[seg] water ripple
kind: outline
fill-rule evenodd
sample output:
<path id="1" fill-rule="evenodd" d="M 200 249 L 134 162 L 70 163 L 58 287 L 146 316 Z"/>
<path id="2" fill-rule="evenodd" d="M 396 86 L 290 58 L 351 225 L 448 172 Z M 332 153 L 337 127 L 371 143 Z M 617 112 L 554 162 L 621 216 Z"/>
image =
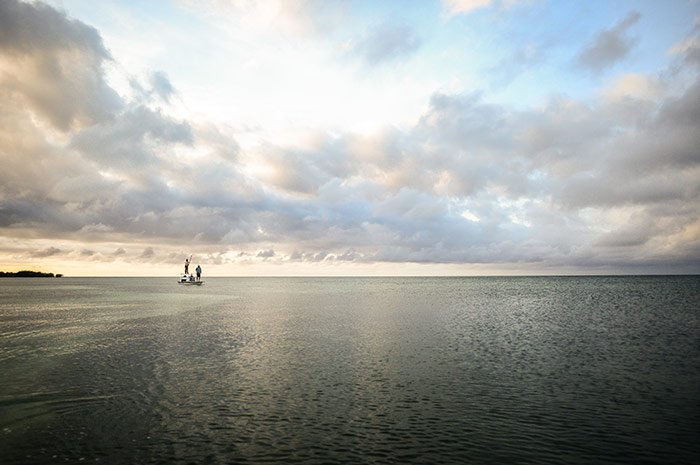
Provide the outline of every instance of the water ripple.
<path id="1" fill-rule="evenodd" d="M 695 302 L 700 301 L 700 279 L 686 278 L 290 279 L 214 279 L 190 293 L 162 291 L 169 281 L 153 279 L 134 290 L 130 280 L 62 281 L 47 290 L 33 284 L 27 296 L 14 287 L 0 299 L 1 368 L 6 378 L 0 389 L 0 446 L 4 463 L 45 463 L 93 461 L 112 463 L 443 463 L 699 463 L 696 437 L 700 427 L 697 387 L 700 383 L 700 319 Z"/>

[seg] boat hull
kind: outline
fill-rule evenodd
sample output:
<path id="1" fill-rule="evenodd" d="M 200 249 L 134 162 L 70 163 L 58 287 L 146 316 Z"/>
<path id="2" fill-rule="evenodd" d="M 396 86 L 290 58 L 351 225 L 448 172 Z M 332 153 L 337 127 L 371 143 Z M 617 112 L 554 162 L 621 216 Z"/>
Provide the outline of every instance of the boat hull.
<path id="1" fill-rule="evenodd" d="M 177 280 L 178 284 L 191 285 L 196 285 L 198 286 L 203 284 L 205 282 L 201 280 L 192 279 L 191 280 L 189 275 L 182 274 L 184 275 L 181 275 L 178 281 Z"/>

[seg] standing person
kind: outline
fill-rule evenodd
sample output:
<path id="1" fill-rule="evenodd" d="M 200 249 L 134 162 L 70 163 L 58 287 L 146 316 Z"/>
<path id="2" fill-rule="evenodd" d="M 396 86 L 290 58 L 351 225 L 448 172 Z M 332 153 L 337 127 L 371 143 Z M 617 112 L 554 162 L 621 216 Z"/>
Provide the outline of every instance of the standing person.
<path id="1" fill-rule="evenodd" d="M 197 265 L 196 270 L 197 281 L 201 281 L 201 274 L 202 270 L 200 266 L 201 265 Z"/>
<path id="2" fill-rule="evenodd" d="M 190 262 L 190 259 L 188 258 L 186 258 L 184 268 L 184 273 L 187 274 L 188 274 L 188 270 Z"/>

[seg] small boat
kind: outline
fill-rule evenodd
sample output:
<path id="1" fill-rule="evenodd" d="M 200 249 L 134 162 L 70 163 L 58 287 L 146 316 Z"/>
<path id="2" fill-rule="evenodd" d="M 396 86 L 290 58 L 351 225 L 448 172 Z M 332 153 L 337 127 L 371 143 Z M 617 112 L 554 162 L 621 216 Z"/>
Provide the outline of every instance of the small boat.
<path id="1" fill-rule="evenodd" d="M 178 284 L 195 285 L 201 285 L 205 282 L 201 280 L 197 281 L 195 277 L 192 275 L 182 274 L 178 280 Z"/>

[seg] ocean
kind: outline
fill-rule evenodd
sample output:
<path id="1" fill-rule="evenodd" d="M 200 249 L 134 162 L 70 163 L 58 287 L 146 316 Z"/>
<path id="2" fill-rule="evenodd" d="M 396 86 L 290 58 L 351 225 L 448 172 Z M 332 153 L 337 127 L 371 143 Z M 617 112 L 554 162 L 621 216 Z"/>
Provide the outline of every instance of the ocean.
<path id="1" fill-rule="evenodd" d="M 176 278 L 0 278 L 0 464 L 111 463 L 138 464 L 604 464 L 700 463 L 700 276 L 639 276 L 633 277 L 297 278 L 208 278 L 202 287 L 177 285 Z"/>

